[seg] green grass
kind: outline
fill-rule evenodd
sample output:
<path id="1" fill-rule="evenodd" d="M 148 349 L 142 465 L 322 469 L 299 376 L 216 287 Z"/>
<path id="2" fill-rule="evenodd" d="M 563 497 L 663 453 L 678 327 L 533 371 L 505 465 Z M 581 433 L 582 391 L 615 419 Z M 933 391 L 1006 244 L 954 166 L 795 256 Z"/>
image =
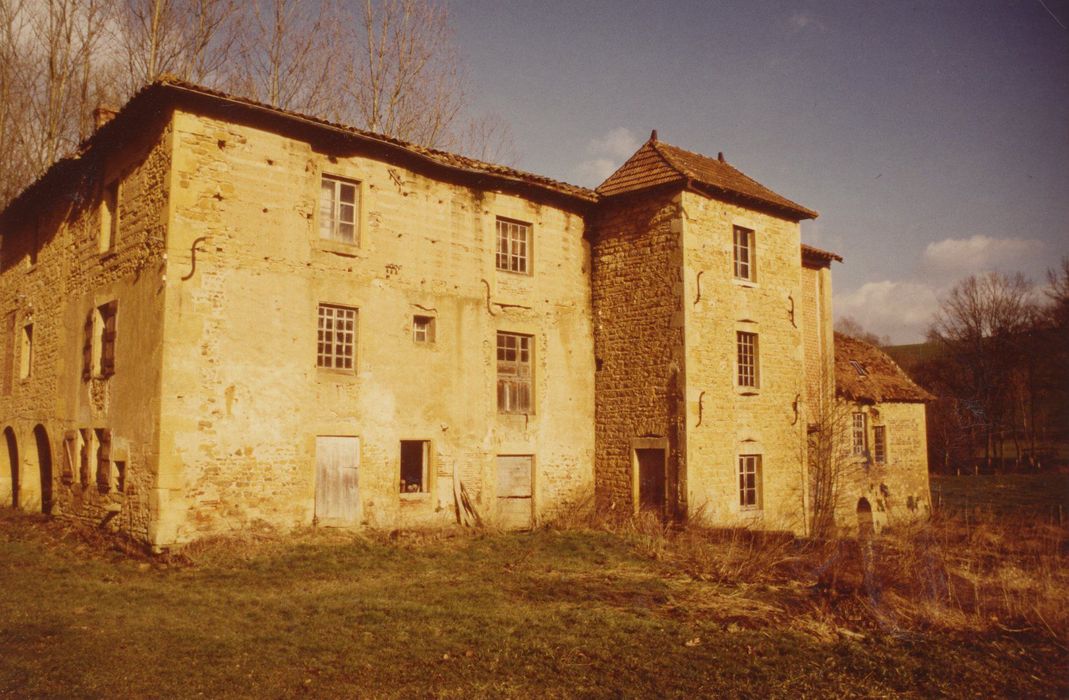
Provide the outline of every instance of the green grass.
<path id="1" fill-rule="evenodd" d="M 937 509 L 941 508 L 952 513 L 978 510 L 993 513 L 997 516 L 1023 516 L 1060 525 L 1069 523 L 1069 473 L 1043 473 L 1039 474 L 985 474 L 961 476 L 931 475 L 932 500 Z"/>
<path id="2" fill-rule="evenodd" d="M 668 558 L 651 556 L 641 537 L 598 531 L 542 531 L 526 534 L 447 533 L 355 536 L 320 531 L 208 544 L 188 551 L 192 563 L 167 565 L 114 551 L 107 539 L 37 517 L 0 511 L 0 697 L 289 697 L 297 695 L 343 697 L 611 697 L 998 696 L 1059 697 L 1068 693 L 1065 650 L 1031 633 L 966 634 L 883 623 L 864 617 L 865 599 L 831 597 L 814 589 L 817 573 L 795 569 L 794 579 L 710 581 L 685 573 Z"/>

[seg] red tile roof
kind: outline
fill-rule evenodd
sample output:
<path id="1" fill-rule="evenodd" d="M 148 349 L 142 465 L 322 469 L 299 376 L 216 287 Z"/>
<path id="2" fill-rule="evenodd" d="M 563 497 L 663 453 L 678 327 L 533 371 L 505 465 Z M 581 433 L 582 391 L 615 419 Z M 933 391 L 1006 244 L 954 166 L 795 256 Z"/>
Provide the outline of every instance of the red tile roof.
<path id="1" fill-rule="evenodd" d="M 664 142 L 651 138 L 615 172 L 595 189 L 604 198 L 671 183 L 679 183 L 685 186 L 692 183 L 732 196 L 762 204 L 783 213 L 796 220 L 816 218 L 818 213 L 802 206 L 770 190 L 721 159 L 715 159 L 685 150 Z"/>
<path id="2" fill-rule="evenodd" d="M 805 244 L 801 244 L 801 250 L 803 261 L 808 258 L 818 262 L 822 262 L 828 265 L 833 261 L 842 262 L 843 258 L 839 255 L 835 253 L 811 246 Z"/>

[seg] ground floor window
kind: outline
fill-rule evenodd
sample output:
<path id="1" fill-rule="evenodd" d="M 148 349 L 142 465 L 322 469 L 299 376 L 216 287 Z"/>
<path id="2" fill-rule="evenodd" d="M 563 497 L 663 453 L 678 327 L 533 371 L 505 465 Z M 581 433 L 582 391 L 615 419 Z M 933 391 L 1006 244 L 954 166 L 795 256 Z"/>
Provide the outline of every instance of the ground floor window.
<path id="1" fill-rule="evenodd" d="M 739 473 L 739 487 L 740 507 L 744 510 L 755 510 L 761 508 L 761 455 L 740 455 L 738 463 Z"/>
<path id="2" fill-rule="evenodd" d="M 400 469 L 400 493 L 425 493 L 429 491 L 429 441 L 411 440 L 402 440 L 401 444 Z"/>

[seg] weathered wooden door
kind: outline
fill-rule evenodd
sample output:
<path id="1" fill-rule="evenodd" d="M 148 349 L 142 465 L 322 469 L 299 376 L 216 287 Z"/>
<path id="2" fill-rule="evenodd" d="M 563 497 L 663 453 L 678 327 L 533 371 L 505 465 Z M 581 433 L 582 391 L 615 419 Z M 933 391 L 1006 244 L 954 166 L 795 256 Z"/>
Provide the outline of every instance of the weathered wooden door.
<path id="1" fill-rule="evenodd" d="M 528 529 L 532 526 L 533 506 L 532 492 L 533 472 L 533 458 L 529 455 L 500 455 L 497 459 L 497 523 L 500 527 L 511 530 Z"/>
<path id="2" fill-rule="evenodd" d="M 357 523 L 359 518 L 358 472 L 359 466 L 359 438 L 336 436 L 317 436 L 316 441 L 316 464 L 315 513 L 316 523 L 324 525 L 352 525 Z"/>
<path id="3" fill-rule="evenodd" d="M 636 449 L 636 457 L 638 462 L 639 490 L 639 504 L 641 509 L 655 511 L 663 515 L 665 511 L 665 451 L 661 449 Z"/>

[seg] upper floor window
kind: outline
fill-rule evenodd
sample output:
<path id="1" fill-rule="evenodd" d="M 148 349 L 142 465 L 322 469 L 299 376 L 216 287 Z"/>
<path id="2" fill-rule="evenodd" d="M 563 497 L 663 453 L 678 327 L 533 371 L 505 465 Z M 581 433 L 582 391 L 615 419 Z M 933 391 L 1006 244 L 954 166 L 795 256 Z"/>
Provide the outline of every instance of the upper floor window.
<path id="1" fill-rule="evenodd" d="M 83 380 L 87 380 L 91 377 L 107 378 L 115 374 L 115 350 L 117 334 L 117 301 L 113 300 L 90 311 L 85 324 L 83 343 L 83 367 L 82 372 Z"/>
<path id="2" fill-rule="evenodd" d="M 355 367 L 355 346 L 357 309 L 347 307 L 321 304 L 318 309 L 317 352 L 317 366 L 321 368 L 351 370 Z"/>
<path id="3" fill-rule="evenodd" d="M 858 412 L 852 414 L 852 454 L 856 456 L 864 456 L 866 452 L 866 417 L 864 413 Z"/>
<path id="4" fill-rule="evenodd" d="M 531 413 L 531 387 L 532 383 L 531 336 L 501 332 L 497 332 L 497 355 L 498 387 L 497 396 L 499 413 Z"/>
<path id="5" fill-rule="evenodd" d="M 320 238 L 348 243 L 358 243 L 358 233 L 357 220 L 359 201 L 359 183 L 324 175 L 321 182 L 319 220 Z"/>
<path id="6" fill-rule="evenodd" d="M 19 378 L 24 379 L 30 377 L 33 367 L 34 356 L 33 343 L 33 323 L 28 323 L 22 327 L 20 342 L 20 365 Z"/>
<path id="7" fill-rule="evenodd" d="M 739 387 L 757 388 L 758 384 L 758 337 L 756 333 L 737 331 L 737 383 Z"/>
<path id="8" fill-rule="evenodd" d="M 739 486 L 740 508 L 744 510 L 756 510 L 761 508 L 761 455 L 740 455 L 738 459 L 739 473 Z"/>
<path id="9" fill-rule="evenodd" d="M 430 316 L 417 315 L 413 317 L 413 323 L 412 327 L 413 333 L 413 340 L 418 343 L 433 343 L 435 340 L 435 318 Z"/>
<path id="10" fill-rule="evenodd" d="M 873 435 L 874 439 L 873 450 L 874 463 L 881 464 L 886 464 L 886 431 L 885 426 L 875 426 Z"/>
<path id="11" fill-rule="evenodd" d="M 119 223 L 119 212 L 118 208 L 119 194 L 119 181 L 115 180 L 104 187 L 100 211 L 99 252 L 104 253 L 110 251 L 114 248 L 117 240 Z"/>
<path id="12" fill-rule="evenodd" d="M 531 224 L 498 218 L 496 222 L 497 239 L 496 256 L 496 269 L 505 271 L 521 273 L 530 273 Z"/>
<path id="13" fill-rule="evenodd" d="M 755 281 L 754 257 L 754 243 L 755 235 L 753 230 L 735 226 L 734 231 L 734 277 L 738 279 Z"/>

